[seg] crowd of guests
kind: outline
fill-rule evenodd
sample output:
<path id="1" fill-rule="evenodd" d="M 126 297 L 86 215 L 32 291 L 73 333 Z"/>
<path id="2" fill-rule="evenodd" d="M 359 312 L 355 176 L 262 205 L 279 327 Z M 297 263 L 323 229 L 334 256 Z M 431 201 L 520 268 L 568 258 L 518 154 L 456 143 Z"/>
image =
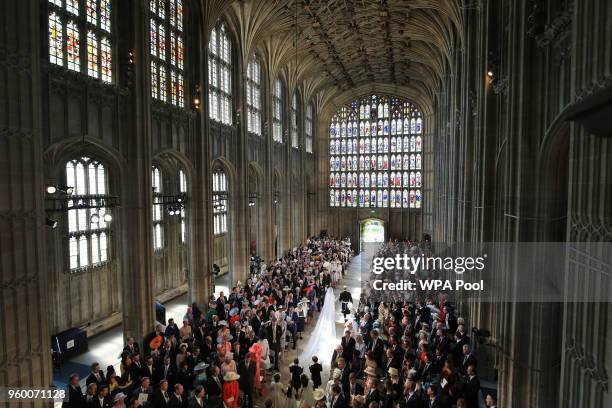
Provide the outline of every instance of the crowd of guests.
<path id="1" fill-rule="evenodd" d="M 481 389 L 477 373 L 478 361 L 472 349 L 465 319 L 456 315 L 453 305 L 443 293 L 417 294 L 414 298 L 392 294 L 378 299 L 363 291 L 359 304 L 352 318 L 346 320 L 344 335 L 334 352 L 330 362 L 329 382 L 321 383 L 322 366 L 315 356 L 309 367 L 299 367 L 297 361 L 290 367 L 291 377 L 286 385 L 281 384 L 280 377 L 274 379 L 272 397 L 265 406 L 272 408 L 288 407 L 309 408 L 361 408 L 479 408 Z M 408 242 L 388 242 L 379 247 L 377 256 L 392 256 L 398 253 L 408 253 L 418 256 L 428 252 L 427 246 Z M 496 397 L 492 392 L 484 397 L 484 404 L 488 407 L 496 407 Z"/>
<path id="2" fill-rule="evenodd" d="M 253 259 L 248 279 L 244 284 L 238 283 L 227 296 L 222 291 L 218 297 L 211 295 L 207 307 L 203 310 L 195 303 L 189 307 L 180 326 L 170 318 L 164 327 L 161 323 L 139 343 L 134 337 L 129 338 L 121 355 L 120 369 L 117 373 L 112 365 L 104 369 L 97 363 L 91 364 L 91 372 L 86 379 L 86 389 L 81 388 L 81 379 L 78 374 L 71 375 L 68 388 L 68 401 L 63 405 L 67 408 L 147 407 L 156 408 L 222 408 L 253 407 L 253 400 L 258 397 L 268 406 L 274 403 L 276 394 L 287 396 L 287 390 L 280 385 L 279 371 L 284 352 L 290 347 L 295 349 L 310 316 L 322 306 L 325 289 L 338 283 L 352 254 L 349 242 L 321 237 L 313 237 L 281 258 L 268 263 L 257 258 Z M 300 398 L 305 389 L 303 379 L 297 376 L 298 381 L 293 384 L 293 398 Z M 285 408 L 289 405 L 272 405 Z"/>

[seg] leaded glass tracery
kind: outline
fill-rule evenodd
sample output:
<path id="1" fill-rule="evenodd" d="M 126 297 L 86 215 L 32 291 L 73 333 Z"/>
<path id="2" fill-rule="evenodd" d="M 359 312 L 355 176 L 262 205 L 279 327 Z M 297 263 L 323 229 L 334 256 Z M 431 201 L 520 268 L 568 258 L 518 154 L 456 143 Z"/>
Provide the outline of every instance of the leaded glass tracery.
<path id="1" fill-rule="evenodd" d="M 422 143 L 423 123 L 422 114 L 412 103 L 393 97 L 373 95 L 355 101 L 339 109 L 332 119 L 330 126 L 330 171 L 329 176 L 330 198 L 330 207 L 398 208 L 422 208 Z"/>
<path id="2" fill-rule="evenodd" d="M 111 20 L 111 0 L 49 0 L 48 31 L 48 39 L 49 61 L 55 65 L 63 66 L 72 71 L 79 72 L 85 72 L 89 76 L 109 83 L 113 81 L 112 74 Z M 82 43 L 86 45 L 85 49 L 81 48 Z"/>
<path id="3" fill-rule="evenodd" d="M 282 122 L 283 118 L 283 107 L 282 103 L 283 97 L 283 93 L 282 82 L 280 78 L 277 78 L 274 82 L 272 99 L 273 103 L 273 139 L 275 142 L 282 143 L 283 141 L 283 126 Z"/>
<path id="4" fill-rule="evenodd" d="M 184 41 L 183 36 L 183 9 L 182 0 L 150 0 L 149 48 L 151 57 L 151 97 L 164 102 L 168 102 L 177 107 L 185 107 Z"/>
<path id="5" fill-rule="evenodd" d="M 108 212 L 107 208 L 101 208 L 81 208 L 71 209 L 67 211 L 68 234 L 68 262 L 70 271 L 75 271 L 108 261 L 108 246 L 109 224 L 105 218 Z M 98 161 L 87 157 L 82 157 L 67 162 L 65 167 L 66 185 L 74 188 L 67 205 L 71 207 L 78 206 L 81 200 L 88 196 L 108 196 L 107 181 L 107 175 L 104 165 Z"/>
<path id="6" fill-rule="evenodd" d="M 248 131 L 257 135 L 261 136 L 261 112 L 262 108 L 261 101 L 261 68 L 256 56 L 254 55 L 248 63 L 247 72 L 246 90 L 248 114 L 247 119 Z"/>
<path id="7" fill-rule="evenodd" d="M 224 23 L 221 23 L 212 30 L 209 45 L 209 64 L 208 68 L 209 76 L 209 117 L 214 120 L 228 125 L 232 125 L 232 99 L 231 76 L 231 45 L 229 36 L 226 27 Z"/>

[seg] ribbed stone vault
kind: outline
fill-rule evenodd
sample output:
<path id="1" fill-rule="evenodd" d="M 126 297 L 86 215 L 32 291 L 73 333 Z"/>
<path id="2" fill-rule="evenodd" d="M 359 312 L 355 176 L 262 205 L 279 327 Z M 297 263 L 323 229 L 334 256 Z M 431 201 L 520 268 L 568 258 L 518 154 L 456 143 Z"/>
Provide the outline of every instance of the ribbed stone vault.
<path id="1" fill-rule="evenodd" d="M 356 89 L 376 83 L 378 88 L 395 88 L 399 94 L 409 95 L 422 106 L 430 105 L 436 90 L 440 85 L 454 47 L 461 46 L 462 0 L 266 0 L 232 1 L 215 0 L 203 2 L 205 18 L 217 18 L 224 15 L 235 34 L 244 55 L 256 52 L 263 57 L 265 65 L 269 67 L 271 76 L 282 75 L 291 87 L 298 85 L 306 98 L 315 96 L 322 110 L 331 109 L 347 100 L 338 101 L 338 96 L 354 94 Z M 295 49 L 297 35 L 297 60 Z"/>

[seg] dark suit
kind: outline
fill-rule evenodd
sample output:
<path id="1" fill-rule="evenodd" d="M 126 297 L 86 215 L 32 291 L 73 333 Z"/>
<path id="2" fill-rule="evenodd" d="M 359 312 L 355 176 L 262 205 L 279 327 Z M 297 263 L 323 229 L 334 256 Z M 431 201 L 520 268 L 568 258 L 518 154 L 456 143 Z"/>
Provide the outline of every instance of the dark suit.
<path id="1" fill-rule="evenodd" d="M 343 352 L 342 355 L 348 364 L 350 363 L 353 357 L 353 353 L 355 348 L 356 341 L 352 337 L 347 340 L 346 337 L 342 337 L 341 344 L 343 348 Z"/>
<path id="2" fill-rule="evenodd" d="M 402 406 L 402 408 L 420 408 L 421 406 L 421 400 L 416 392 L 413 392 L 412 394 L 404 396 L 404 400 Z"/>
<path id="3" fill-rule="evenodd" d="M 362 395 L 364 390 L 362 385 L 360 385 L 360 384 L 356 382 L 352 384 L 349 383 L 348 389 L 348 393 L 346 396 L 348 401 L 352 401 L 352 398 L 356 395 Z"/>
<path id="4" fill-rule="evenodd" d="M 377 401 L 375 402 L 380 403 L 381 399 L 380 395 L 377 389 L 372 389 L 367 395 L 365 401 L 365 406 L 368 407 L 372 401 Z"/>
<path id="5" fill-rule="evenodd" d="M 315 389 L 319 387 L 322 383 L 321 374 L 322 370 L 322 366 L 321 364 L 317 362 L 318 363 L 313 363 L 309 368 L 314 387 Z"/>
<path id="6" fill-rule="evenodd" d="M 86 382 L 87 387 L 88 385 L 92 383 L 96 383 L 98 387 L 102 384 L 106 384 L 106 380 L 104 375 L 102 371 L 99 371 L 98 374 L 100 379 L 98 380 L 94 374 L 92 373 L 87 377 Z"/>
<path id="7" fill-rule="evenodd" d="M 467 372 L 467 368 L 472 365 L 476 366 L 477 365 L 477 361 L 474 355 L 470 353 L 471 354 L 465 355 L 464 355 L 462 360 L 461 361 L 461 365 L 462 373 L 466 373 Z"/>
<path id="8" fill-rule="evenodd" d="M 282 333 L 282 328 L 278 325 L 268 325 L 266 329 L 266 333 L 268 341 L 270 346 L 270 350 L 274 351 L 274 367 L 277 371 L 279 368 L 279 361 L 280 345 Z M 275 332 L 274 334 L 272 330 L 274 326 Z M 276 339 L 273 342 L 273 336 Z"/>
<path id="9" fill-rule="evenodd" d="M 109 408 L 113 405 L 111 400 L 108 396 L 101 401 L 100 400 L 97 396 L 94 396 L 94 397 L 90 399 L 87 405 L 88 408 Z"/>
<path id="10" fill-rule="evenodd" d="M 174 386 L 175 374 L 172 364 L 166 368 L 166 366 L 162 365 L 157 368 L 156 373 L 157 374 L 154 383 L 157 384 L 163 379 L 167 380 L 169 384 L 169 388 L 170 390 Z"/>
<path id="11" fill-rule="evenodd" d="M 372 339 L 368 348 L 373 354 L 374 360 L 378 363 L 378 367 L 382 367 L 382 363 L 384 351 L 384 345 L 383 341 L 379 337 L 376 341 Z"/>
<path id="12" fill-rule="evenodd" d="M 219 382 L 217 383 L 212 376 L 209 376 L 205 384 L 204 385 L 206 393 L 208 399 L 207 406 L 212 407 L 220 407 L 222 403 L 222 397 L 221 397 L 223 389 L 223 384 L 222 379 L 218 377 Z"/>
<path id="13" fill-rule="evenodd" d="M 86 408 L 86 401 L 85 397 L 82 392 L 80 385 L 74 388 L 69 385 L 68 390 L 68 402 L 65 402 L 63 405 L 64 408 Z"/>
<path id="14" fill-rule="evenodd" d="M 475 375 L 472 379 L 466 378 L 464 389 L 464 394 L 467 404 L 468 408 L 478 408 L 478 393 L 480 389 L 480 381 Z"/>
<path id="15" fill-rule="evenodd" d="M 441 402 L 438 397 L 434 397 L 434 399 L 433 400 L 428 397 L 426 400 L 426 408 L 442 408 Z"/>
<path id="16" fill-rule="evenodd" d="M 190 397 L 188 401 L 188 408 L 204 408 L 206 403 L 205 399 L 202 399 L 201 402 L 202 403 L 198 402 L 197 398 L 193 397 Z"/>
<path id="17" fill-rule="evenodd" d="M 348 408 L 348 405 L 345 399 L 341 393 L 336 396 L 332 396 L 330 399 L 330 408 Z"/>
<path id="18" fill-rule="evenodd" d="M 149 400 L 154 408 L 166 408 L 169 406 L 168 405 L 161 390 L 157 389 L 151 396 Z M 168 394 L 169 398 L 170 394 Z"/>
<path id="19" fill-rule="evenodd" d="M 250 361 L 248 367 L 244 359 L 238 363 L 237 368 L 237 372 L 240 376 L 239 383 L 239 387 L 244 393 L 245 404 L 247 408 L 252 408 L 253 406 L 254 378 L 256 374 L 256 363 Z"/>
<path id="20" fill-rule="evenodd" d="M 140 374 L 140 378 L 147 377 L 151 380 L 151 383 L 156 385 L 155 381 L 157 378 L 157 370 L 155 366 L 153 365 L 150 369 L 147 365 L 143 365 L 141 369 Z"/>
<path id="21" fill-rule="evenodd" d="M 128 345 L 127 343 L 123 350 L 124 354 L 125 353 L 133 354 L 140 353 L 140 349 L 138 343 L 135 343 L 130 347 L 129 343 Z"/>
<path id="22" fill-rule="evenodd" d="M 187 401 L 185 397 L 181 396 L 180 400 L 177 395 L 173 393 L 168 403 L 168 408 L 187 408 Z"/>

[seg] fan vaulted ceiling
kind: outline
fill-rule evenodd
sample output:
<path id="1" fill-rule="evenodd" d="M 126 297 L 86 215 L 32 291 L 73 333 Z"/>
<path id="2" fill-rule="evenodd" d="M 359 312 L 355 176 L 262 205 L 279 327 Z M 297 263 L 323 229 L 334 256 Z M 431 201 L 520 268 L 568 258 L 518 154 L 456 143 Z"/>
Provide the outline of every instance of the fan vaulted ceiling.
<path id="1" fill-rule="evenodd" d="M 340 102 L 337 98 L 349 98 L 375 83 L 377 88 L 392 87 L 397 90 L 405 89 L 404 94 L 431 100 L 433 94 L 439 85 L 453 49 L 461 40 L 461 13 L 460 0 L 250 0 L 234 1 L 212 0 L 204 2 L 210 17 L 225 14 L 230 25 L 237 34 L 244 55 L 256 51 L 262 54 L 272 74 L 283 73 L 290 85 L 298 84 L 308 96 L 317 96 L 319 103 Z M 297 17 L 297 70 L 295 61 L 296 13 Z"/>

